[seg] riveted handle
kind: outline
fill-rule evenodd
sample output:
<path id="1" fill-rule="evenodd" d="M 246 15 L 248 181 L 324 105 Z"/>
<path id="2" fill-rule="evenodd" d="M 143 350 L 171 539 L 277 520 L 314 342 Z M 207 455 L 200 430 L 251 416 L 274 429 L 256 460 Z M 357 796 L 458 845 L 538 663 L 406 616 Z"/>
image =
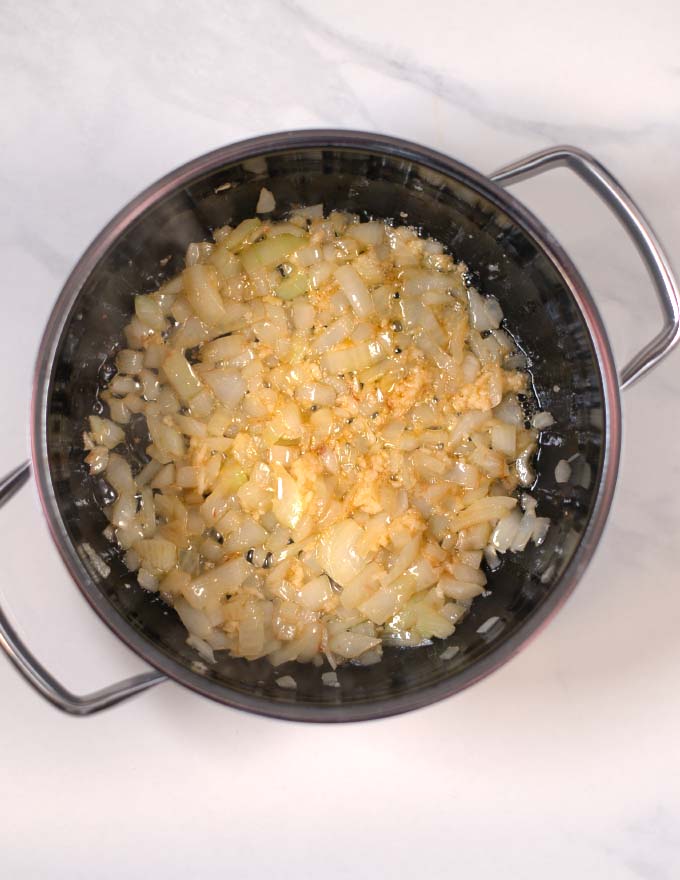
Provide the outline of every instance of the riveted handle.
<path id="1" fill-rule="evenodd" d="M 668 259 L 651 227 L 641 211 L 618 181 L 592 156 L 579 148 L 568 146 L 560 146 L 537 152 L 499 169 L 490 176 L 493 181 L 502 185 L 512 184 L 535 176 L 554 167 L 566 167 L 573 171 L 595 191 L 615 214 L 633 241 L 647 269 L 659 299 L 663 318 L 663 329 L 634 356 L 621 372 L 620 383 L 622 390 L 629 387 L 663 360 L 680 340 L 680 293 Z"/>

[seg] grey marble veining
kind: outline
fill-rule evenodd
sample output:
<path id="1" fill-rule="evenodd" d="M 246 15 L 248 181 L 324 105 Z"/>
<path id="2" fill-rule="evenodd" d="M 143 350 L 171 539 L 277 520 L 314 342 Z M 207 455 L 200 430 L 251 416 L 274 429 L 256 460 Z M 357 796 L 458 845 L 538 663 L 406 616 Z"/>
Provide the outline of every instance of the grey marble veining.
<path id="1" fill-rule="evenodd" d="M 40 702 L 5 662 L 1 662 L 3 795 L 0 811 L 0 863 L 11 878 L 279 876 L 376 877 L 398 867 L 399 874 L 570 880 L 670 880 L 680 874 L 680 705 L 677 682 L 680 669 L 678 539 L 680 532 L 680 352 L 624 397 L 624 448 L 616 497 L 602 545 L 576 593 L 546 630 L 503 670 L 453 700 L 389 721 L 333 729 L 280 724 L 226 710 L 169 685 L 88 722 L 61 717 Z M 180 163 L 222 144 L 267 131 L 325 125 L 382 131 L 426 143 L 486 172 L 545 145 L 569 140 L 598 156 L 641 203 L 680 272 L 680 68 L 676 62 L 680 14 L 673 0 L 657 0 L 645 6 L 604 0 L 552 6 L 544 2 L 464 4 L 433 0 L 385 5 L 348 0 L 237 3 L 167 2 L 46 4 L 33 1 L 5 5 L 0 20 L 0 80 L 4 97 L 0 151 L 0 255 L 4 269 L 4 342 L 0 347 L 0 389 L 5 411 L 0 449 L 7 470 L 25 456 L 33 355 L 52 304 L 73 263 L 108 219 L 143 187 Z M 90 613 L 65 574 L 30 490 L 0 512 L 0 544 L 5 551 L 0 598 L 39 657 L 74 690 L 88 691 L 143 668 Z M 553 229 L 583 273 L 605 319 L 618 362 L 622 365 L 659 327 L 653 292 L 634 251 L 613 219 L 567 172 L 557 172 L 512 190 Z"/>

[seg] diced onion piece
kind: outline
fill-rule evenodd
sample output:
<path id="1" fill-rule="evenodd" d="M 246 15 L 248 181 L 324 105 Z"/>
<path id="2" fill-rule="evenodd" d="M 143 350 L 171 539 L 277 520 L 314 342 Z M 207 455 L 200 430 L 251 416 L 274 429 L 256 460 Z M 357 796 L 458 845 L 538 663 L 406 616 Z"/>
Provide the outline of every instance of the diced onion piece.
<path id="1" fill-rule="evenodd" d="M 535 544 L 540 545 L 544 541 L 550 526 L 550 519 L 545 517 L 537 517 L 534 526 L 531 539 Z"/>
<path id="2" fill-rule="evenodd" d="M 345 235 L 367 246 L 375 246 L 381 244 L 385 238 L 385 232 L 384 223 L 377 221 L 368 222 L 349 225 L 345 231 Z"/>
<path id="3" fill-rule="evenodd" d="M 329 373 L 336 374 L 359 371 L 368 367 L 380 360 L 386 355 L 380 341 L 371 341 L 344 348 L 326 352 L 322 358 L 322 364 Z"/>
<path id="4" fill-rule="evenodd" d="M 572 470 L 570 463 L 566 460 L 562 459 L 558 463 L 555 468 L 555 479 L 558 484 L 563 484 L 568 482 L 571 476 Z"/>
<path id="5" fill-rule="evenodd" d="M 219 602 L 223 596 L 233 594 L 238 591 L 242 583 L 250 573 L 251 568 L 245 559 L 240 557 L 228 561 L 200 575 L 191 582 L 184 592 L 184 596 L 193 608 L 202 609 Z"/>
<path id="6" fill-rule="evenodd" d="M 313 345 L 315 353 L 320 354 L 337 345 L 344 341 L 351 333 L 355 325 L 354 321 L 348 316 L 344 316 L 328 326 L 316 339 Z"/>
<path id="7" fill-rule="evenodd" d="M 259 218 L 250 218 L 243 221 L 234 229 L 225 236 L 221 238 L 221 244 L 228 249 L 234 251 L 238 250 L 243 243 L 258 230 L 261 225 Z"/>
<path id="8" fill-rule="evenodd" d="M 535 475 L 531 466 L 530 461 L 535 449 L 535 443 L 529 443 L 518 456 L 515 462 L 516 472 L 522 486 L 529 487 L 532 485 L 535 479 Z"/>
<path id="9" fill-rule="evenodd" d="M 293 677 L 289 675 L 284 676 L 276 678 L 276 684 L 280 687 L 284 689 L 295 690 L 297 687 L 297 683 Z"/>
<path id="10" fill-rule="evenodd" d="M 366 652 L 380 646 L 380 639 L 351 632 L 340 632 L 330 638 L 328 644 L 329 650 L 343 658 L 348 659 L 356 659 Z"/>
<path id="11" fill-rule="evenodd" d="M 469 600 L 482 593 L 484 589 L 483 585 L 469 581 L 462 581 L 450 576 L 446 575 L 439 580 L 438 585 L 444 595 L 457 601 Z"/>
<path id="12" fill-rule="evenodd" d="M 494 425 L 491 429 L 491 443 L 494 450 L 503 454 L 514 459 L 516 452 L 516 429 L 514 425 L 508 424 Z"/>
<path id="13" fill-rule="evenodd" d="M 467 292 L 473 327 L 481 333 L 498 328 L 503 317 L 503 314 L 497 301 L 491 297 L 483 297 L 471 286 Z"/>
<path id="14" fill-rule="evenodd" d="M 538 412 L 532 418 L 532 427 L 538 430 L 543 430 L 553 425 L 555 420 L 549 412 Z"/>
<path id="15" fill-rule="evenodd" d="M 509 549 L 515 553 L 524 550 L 532 536 L 536 525 L 536 516 L 531 512 L 527 511 L 522 518 Z"/>
<path id="16" fill-rule="evenodd" d="M 339 522 L 320 534 L 317 544 L 316 556 L 322 569 L 337 583 L 343 586 L 357 576 L 366 565 L 366 561 L 357 551 L 357 546 L 363 535 L 363 530 L 357 522 L 350 519 L 346 519 Z"/>
<path id="17" fill-rule="evenodd" d="M 478 524 L 458 532 L 458 538 L 456 542 L 456 546 L 459 551 L 470 551 L 483 550 L 488 543 L 491 530 L 489 523 L 478 523 Z M 447 532 L 449 527 L 447 522 Z"/>
<path id="18" fill-rule="evenodd" d="M 152 539 L 143 540 L 134 545 L 134 549 L 140 558 L 144 567 L 151 572 L 162 573 L 166 573 L 175 567 L 177 560 L 177 548 L 175 544 L 167 540 L 160 538 L 150 538 Z"/>
<path id="19" fill-rule="evenodd" d="M 453 633 L 455 626 L 451 619 L 438 611 L 426 602 L 420 602 L 417 607 L 417 613 L 416 628 L 419 633 L 426 637 L 446 638 Z"/>
<path id="20" fill-rule="evenodd" d="M 120 350 L 116 357 L 116 363 L 118 370 L 122 373 L 130 375 L 138 375 L 144 367 L 144 352 L 127 349 Z"/>
<path id="21" fill-rule="evenodd" d="M 107 481 L 118 494 L 134 494 L 135 490 L 135 484 L 129 463 L 121 456 L 113 453 L 109 454 L 106 470 L 106 477 Z"/>
<path id="22" fill-rule="evenodd" d="M 335 278 L 355 313 L 360 318 L 365 318 L 371 315 L 374 311 L 374 305 L 368 289 L 365 283 L 353 267 L 349 265 L 345 265 L 337 268 L 335 272 Z"/>
<path id="23" fill-rule="evenodd" d="M 297 483 L 283 467 L 278 466 L 273 469 L 275 480 L 275 486 L 274 499 L 272 503 L 272 509 L 279 522 L 289 528 L 295 528 L 299 523 L 304 512 L 304 498 Z"/>
<path id="24" fill-rule="evenodd" d="M 268 213 L 274 210 L 276 206 L 275 199 L 271 191 L 263 187 L 260 191 L 256 207 L 256 213 Z"/>
<path id="25" fill-rule="evenodd" d="M 457 461 L 449 471 L 444 475 L 444 479 L 459 485 L 464 488 L 473 490 L 479 486 L 480 480 L 480 474 L 479 470 L 474 464 L 463 461 Z"/>
<path id="26" fill-rule="evenodd" d="M 242 264 L 246 272 L 250 275 L 263 268 L 270 268 L 279 264 L 301 247 L 304 240 L 294 235 L 285 234 L 270 238 L 266 238 L 246 248 L 241 255 Z"/>
<path id="27" fill-rule="evenodd" d="M 217 339 L 202 346 L 200 354 L 202 363 L 213 364 L 223 361 L 229 361 L 236 357 L 244 351 L 246 344 L 243 335 L 237 334 L 232 334 Z"/>
<path id="28" fill-rule="evenodd" d="M 206 615 L 197 608 L 192 606 L 185 600 L 181 598 L 175 601 L 174 608 L 187 629 L 195 636 L 201 638 L 205 638 L 210 635 L 212 628 Z"/>
<path id="29" fill-rule="evenodd" d="M 300 410 L 296 403 L 289 400 L 281 406 L 280 410 L 275 414 L 266 427 L 263 435 L 266 442 L 270 445 L 281 443 L 288 445 L 298 443 L 303 433 L 303 425 Z"/>
<path id="30" fill-rule="evenodd" d="M 292 300 L 306 293 L 308 290 L 310 282 L 307 274 L 301 271 L 294 271 L 281 282 L 276 289 L 276 295 L 283 300 Z"/>
<path id="31" fill-rule="evenodd" d="M 161 308 L 155 300 L 150 295 L 139 295 L 135 297 L 135 311 L 138 319 L 144 326 L 155 331 L 163 331 L 166 326 L 166 320 Z"/>
<path id="32" fill-rule="evenodd" d="M 322 575 L 306 582 L 300 590 L 300 599 L 303 605 L 312 611 L 321 611 L 330 604 L 332 604 L 335 596 L 327 576 Z"/>
<path id="33" fill-rule="evenodd" d="M 417 535 L 406 543 L 394 561 L 387 574 L 383 579 L 383 586 L 387 586 L 392 583 L 399 577 L 415 562 L 421 547 L 421 535 Z"/>
<path id="34" fill-rule="evenodd" d="M 227 369 L 225 370 L 216 370 L 204 373 L 203 376 L 204 381 L 208 384 L 219 400 L 229 409 L 235 408 L 241 401 L 247 390 L 247 386 L 246 382 L 236 369 Z"/>
<path id="35" fill-rule="evenodd" d="M 297 330 L 309 330 L 314 326 L 315 314 L 314 306 L 306 299 L 297 298 L 292 306 L 292 314 L 294 325 Z"/>
<path id="36" fill-rule="evenodd" d="M 393 585 L 388 587 L 382 587 L 368 599 L 359 606 L 362 613 L 370 620 L 374 623 L 380 625 L 384 623 L 396 614 L 403 599 L 397 587 Z"/>
<path id="37" fill-rule="evenodd" d="M 184 270 L 183 277 L 183 285 L 187 299 L 199 318 L 207 324 L 226 329 L 229 323 L 223 302 L 219 292 L 219 281 L 217 271 L 214 266 L 198 264 Z"/>
<path id="38" fill-rule="evenodd" d="M 330 406 L 335 402 L 337 395 L 335 391 L 331 386 L 321 383 L 311 383 L 311 384 L 298 386 L 295 393 L 296 398 L 306 405 L 313 405 Z"/>
<path id="39" fill-rule="evenodd" d="M 170 353 L 163 363 L 163 369 L 166 376 L 182 401 L 188 403 L 202 390 L 203 385 L 182 353 L 178 351 Z"/>
<path id="40" fill-rule="evenodd" d="M 111 420 L 92 415 L 89 418 L 90 430 L 97 445 L 112 449 L 124 441 L 125 437 L 124 431 Z"/>
<path id="41" fill-rule="evenodd" d="M 488 522 L 498 520 L 517 505 L 517 499 L 505 496 L 495 496 L 480 499 L 474 502 L 467 508 L 452 519 L 452 529 L 457 531 L 482 522 Z"/>
<path id="42" fill-rule="evenodd" d="M 85 461 L 88 465 L 91 473 L 93 475 L 99 474 L 105 470 L 108 464 L 109 456 L 109 451 L 107 447 L 103 446 L 95 446 L 88 454 L 85 459 Z"/>
<path id="43" fill-rule="evenodd" d="M 494 418 L 511 425 L 513 425 L 517 428 L 521 428 L 524 423 L 524 413 L 516 395 L 506 395 L 493 411 Z"/>
<path id="44" fill-rule="evenodd" d="M 495 549 L 501 552 L 506 552 L 510 547 L 514 541 L 522 519 L 521 513 L 517 510 L 512 510 L 505 516 L 500 519 L 491 536 L 491 543 Z"/>
<path id="45" fill-rule="evenodd" d="M 483 587 L 486 583 L 486 577 L 482 571 L 461 563 L 455 563 L 451 565 L 451 572 L 454 577 L 461 581 L 473 583 Z"/>
<path id="46" fill-rule="evenodd" d="M 170 425 L 165 422 L 162 418 L 148 415 L 147 422 L 153 443 L 161 453 L 176 459 L 183 457 L 185 450 L 185 445 L 184 440 L 180 432 Z"/>
<path id="47" fill-rule="evenodd" d="M 143 568 L 138 570 L 137 578 L 138 582 L 141 587 L 149 591 L 154 592 L 158 591 L 158 579 L 154 574 Z"/>
<path id="48" fill-rule="evenodd" d="M 404 323 L 409 329 L 423 331 L 423 336 L 438 346 L 446 344 L 446 336 L 439 322 L 430 308 L 424 304 L 420 298 L 403 296 L 400 303 Z"/>
<path id="49" fill-rule="evenodd" d="M 250 613 L 243 617 L 239 623 L 238 634 L 238 651 L 242 656 L 256 658 L 261 654 L 264 644 L 265 633 L 264 632 L 264 621 L 262 615 L 257 612 L 257 606 L 251 606 Z"/>

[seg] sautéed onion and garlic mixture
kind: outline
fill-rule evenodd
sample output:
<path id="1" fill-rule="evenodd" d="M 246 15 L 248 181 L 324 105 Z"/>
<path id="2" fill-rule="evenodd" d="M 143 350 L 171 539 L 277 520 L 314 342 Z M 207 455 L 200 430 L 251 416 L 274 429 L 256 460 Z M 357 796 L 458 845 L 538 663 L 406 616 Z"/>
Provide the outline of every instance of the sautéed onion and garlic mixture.
<path id="1" fill-rule="evenodd" d="M 92 415 L 84 438 L 90 472 L 102 475 L 116 496 L 105 508 L 108 535 L 123 549 L 125 562 L 143 588 L 158 593 L 174 607 L 189 633 L 189 643 L 208 661 L 221 649 L 249 660 L 267 656 L 271 662 L 377 663 L 386 644 L 413 646 L 450 635 L 488 581 L 481 567 L 497 568 L 500 554 L 543 541 L 550 521 L 536 514 L 536 502 L 521 489 L 533 483 L 531 462 L 540 429 L 552 423 L 549 413 L 536 413 L 530 427 L 518 396 L 530 390 L 523 356 L 501 325 L 501 305 L 470 286 L 465 264 L 455 262 L 439 242 L 422 237 L 412 228 L 337 212 L 324 216 L 321 205 L 292 212 L 284 223 L 253 218 L 215 231 L 213 241 L 189 245 L 184 271 L 152 293 L 135 296 L 135 313 L 126 329 L 126 346 L 116 354 L 116 374 L 100 395 L 109 416 Z M 125 454 L 126 426 L 142 418 L 149 432 L 148 463 L 134 473 Z"/>

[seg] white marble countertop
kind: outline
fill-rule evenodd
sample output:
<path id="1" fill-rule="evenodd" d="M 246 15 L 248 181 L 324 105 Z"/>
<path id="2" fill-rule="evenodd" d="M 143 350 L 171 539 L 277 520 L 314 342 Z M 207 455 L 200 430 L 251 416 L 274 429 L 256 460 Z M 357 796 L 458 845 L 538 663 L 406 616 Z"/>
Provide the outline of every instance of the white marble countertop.
<path id="1" fill-rule="evenodd" d="M 454 699 L 387 721 L 332 727 L 275 722 L 221 707 L 170 683 L 90 720 L 67 718 L 43 702 L 0 657 L 2 797 L 0 801 L 0 865 L 6 878 L 283 877 L 369 878 L 384 875 L 489 878 L 666 880 L 680 873 L 680 638 L 680 578 L 676 561 L 680 518 L 680 351 L 624 397 L 625 439 L 617 495 L 600 550 L 573 597 L 539 638 L 497 673 Z M 624 183 L 646 212 L 680 271 L 680 70 L 677 57 L 678 9 L 673 0 L 576 2 L 394 3 L 388 6 L 363 2 L 111 3 L 79 1 L 67 4 L 21 3 L 5 7 L 0 25 L 0 75 L 5 87 L 2 129 L 0 251 L 4 272 L 0 455 L 3 471 L 26 457 L 30 380 L 34 353 L 49 310 L 72 265 L 101 226 L 140 189 L 178 164 L 227 142 L 282 128 L 336 126 L 382 131 L 420 141 L 486 171 L 542 146 L 568 141 L 594 152 Z M 47 536 L 32 488 L 0 512 L 0 544 L 4 560 L 0 596 L 25 639 L 54 673 L 75 691 L 91 690 L 144 667 L 92 614 L 68 578 Z M 630 244 L 602 206 L 562 171 L 514 190 L 547 222 L 581 268 L 603 313 L 619 365 L 656 331 L 659 319 L 650 286 Z"/>

